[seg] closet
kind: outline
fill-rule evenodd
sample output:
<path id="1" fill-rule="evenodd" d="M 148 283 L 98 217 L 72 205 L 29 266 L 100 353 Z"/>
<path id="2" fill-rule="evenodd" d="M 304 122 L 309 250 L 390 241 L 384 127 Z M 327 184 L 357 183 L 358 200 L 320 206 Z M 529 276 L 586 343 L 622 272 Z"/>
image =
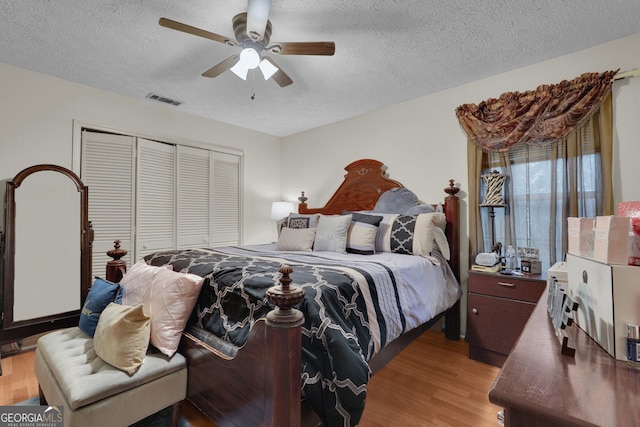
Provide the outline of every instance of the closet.
<path id="1" fill-rule="evenodd" d="M 114 239 L 120 239 L 122 248 L 129 251 L 126 259 L 129 265 L 151 252 L 168 249 L 208 247 L 239 244 L 241 240 L 240 219 L 241 215 L 241 154 L 155 141 L 138 137 L 105 133 L 83 129 L 81 143 L 80 176 L 89 189 L 89 219 L 92 223 L 94 232 L 92 275 L 103 275 L 108 257 L 105 252 L 113 248 Z"/>

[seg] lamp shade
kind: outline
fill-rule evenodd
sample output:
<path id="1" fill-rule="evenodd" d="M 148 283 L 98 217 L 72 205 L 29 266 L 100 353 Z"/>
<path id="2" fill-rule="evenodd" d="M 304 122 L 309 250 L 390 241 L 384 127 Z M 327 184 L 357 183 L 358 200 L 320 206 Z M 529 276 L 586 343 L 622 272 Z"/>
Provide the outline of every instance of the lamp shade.
<path id="1" fill-rule="evenodd" d="M 497 206 L 501 207 L 505 205 L 502 194 L 503 186 L 505 182 L 506 176 L 494 170 L 490 174 L 486 174 L 481 176 L 485 184 L 485 197 L 481 205 L 482 206 Z"/>
<path id="2" fill-rule="evenodd" d="M 293 212 L 294 206 L 293 202 L 286 202 L 283 201 L 279 202 L 273 202 L 271 210 L 271 220 L 278 220 L 285 217 L 289 215 L 289 213 Z"/>

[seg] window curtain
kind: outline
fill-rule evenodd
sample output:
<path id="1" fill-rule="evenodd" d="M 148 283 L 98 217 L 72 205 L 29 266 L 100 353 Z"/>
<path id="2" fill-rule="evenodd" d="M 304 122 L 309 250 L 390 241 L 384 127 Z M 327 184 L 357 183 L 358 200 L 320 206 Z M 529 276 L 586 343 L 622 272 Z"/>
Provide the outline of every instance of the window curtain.
<path id="1" fill-rule="evenodd" d="M 613 139 L 611 85 L 615 70 L 603 73 L 588 73 L 570 81 L 564 81 L 556 85 L 541 85 L 536 90 L 523 93 L 511 92 L 478 104 L 465 104 L 455 110 L 461 125 L 468 137 L 468 150 L 470 260 L 474 260 L 477 253 L 489 250 L 483 230 L 488 230 L 487 215 L 479 206 L 482 200 L 481 175 L 497 168 L 509 178 L 505 187 L 505 202 L 504 217 L 498 209 L 496 215 L 497 240 L 507 245 L 539 247 L 546 268 L 561 259 L 567 248 L 566 218 L 572 216 L 613 215 L 612 169 L 612 143 Z M 544 235 L 544 248 L 540 246 L 540 234 Z"/>

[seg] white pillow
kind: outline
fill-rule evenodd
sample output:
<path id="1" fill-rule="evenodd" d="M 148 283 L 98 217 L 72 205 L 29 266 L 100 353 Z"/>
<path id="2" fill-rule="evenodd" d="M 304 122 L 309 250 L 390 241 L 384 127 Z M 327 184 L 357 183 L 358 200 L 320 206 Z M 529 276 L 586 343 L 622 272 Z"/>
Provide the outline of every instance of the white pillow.
<path id="1" fill-rule="evenodd" d="M 340 253 L 346 253 L 346 247 L 349 227 L 352 220 L 352 214 L 347 215 L 321 215 L 318 221 L 315 240 L 313 248 L 314 251 L 328 251 Z"/>
<path id="2" fill-rule="evenodd" d="M 298 229 L 283 227 L 278 238 L 275 250 L 280 251 L 311 251 L 314 241 L 316 233 L 316 228 L 302 228 Z"/>
<path id="3" fill-rule="evenodd" d="M 121 281 L 124 290 L 122 305 L 132 305 L 143 304 L 145 314 L 151 316 L 151 344 L 163 353 L 170 357 L 176 352 L 184 329 L 197 300 L 204 279 L 194 274 L 174 272 L 171 268 L 150 266 L 143 260 L 139 260 L 124 276 Z"/>

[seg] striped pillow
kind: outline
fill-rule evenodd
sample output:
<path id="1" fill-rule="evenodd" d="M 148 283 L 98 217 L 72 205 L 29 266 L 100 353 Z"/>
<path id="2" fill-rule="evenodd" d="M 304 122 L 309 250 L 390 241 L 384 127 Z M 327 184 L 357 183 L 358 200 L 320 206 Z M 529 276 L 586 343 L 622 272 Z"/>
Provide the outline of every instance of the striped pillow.
<path id="1" fill-rule="evenodd" d="M 375 248 L 376 236 L 378 231 L 378 227 L 383 218 L 382 216 L 374 215 L 368 215 L 354 212 L 352 215 L 352 220 L 348 232 L 346 250 L 347 252 L 356 254 L 371 255 L 375 253 Z"/>

